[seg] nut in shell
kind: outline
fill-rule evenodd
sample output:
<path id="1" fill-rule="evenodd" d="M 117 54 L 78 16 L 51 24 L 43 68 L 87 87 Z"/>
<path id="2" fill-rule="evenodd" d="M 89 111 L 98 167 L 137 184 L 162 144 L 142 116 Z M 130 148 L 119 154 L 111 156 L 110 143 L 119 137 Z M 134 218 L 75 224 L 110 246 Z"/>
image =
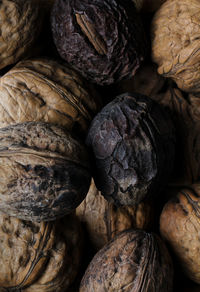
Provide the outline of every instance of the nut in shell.
<path id="1" fill-rule="evenodd" d="M 36 40 L 39 33 L 42 25 L 41 16 L 41 12 L 39 6 L 37 2 L 33 0 L 14 0 L 16 1 L 8 0 L 2 0 L 0 3 L 0 25 L 1 29 L 0 34 L 0 69 L 15 63 L 24 57 L 29 51 Z"/>
<path id="2" fill-rule="evenodd" d="M 199 52 L 200 42 L 200 4 L 198 0 L 181 0 L 183 1 L 175 0 L 167 0 L 155 14 L 152 24 L 152 56 L 153 60 L 158 66 L 158 72 L 166 77 L 171 77 L 177 84 L 179 88 L 185 91 L 198 93 L 200 90 L 200 73 L 199 69 L 200 63 L 200 56 Z"/>
<path id="3" fill-rule="evenodd" d="M 90 123 L 94 115 L 98 109 L 98 103 L 84 80 L 73 70 L 55 61 L 47 59 L 36 59 L 32 60 L 21 61 L 0 79 L 0 127 L 4 127 L 12 124 L 30 121 L 35 121 L 48 122 L 65 128 L 70 131 L 76 132 L 78 136 L 85 136 Z"/>
<path id="4" fill-rule="evenodd" d="M 156 194 L 167 181 L 172 170 L 175 150 L 175 138 L 173 125 L 171 120 L 167 113 L 161 107 L 148 97 L 135 93 L 134 94 L 126 93 L 115 98 L 112 102 L 108 104 L 96 115 L 91 124 L 88 134 L 86 142 L 91 148 L 94 154 L 96 164 L 94 170 L 94 179 L 97 187 L 108 201 L 112 202 L 118 206 L 125 205 L 136 205 L 149 196 Z"/>
<path id="5" fill-rule="evenodd" d="M 82 240 L 80 226 L 78 220 L 73 214 L 53 222 L 45 222 L 39 223 L 26 221 L 0 214 L 0 264 L 2 268 L 0 270 L 0 289 L 3 288 L 7 291 L 11 291 L 40 292 L 62 292 L 66 290 L 74 280 L 79 269 L 82 250 Z"/>
<path id="6" fill-rule="evenodd" d="M 89 265 L 81 282 L 80 288 L 80 292 L 97 292 L 101 291 L 114 292 L 128 292 L 132 291 L 139 292 L 143 291 L 146 292 L 172 292 L 173 272 L 172 262 L 164 243 L 156 235 L 145 232 L 141 230 L 127 230 L 118 235 L 108 244 L 101 249 L 94 257 Z"/>
<path id="7" fill-rule="evenodd" d="M 72 0 L 70 1 L 56 0 L 53 7 L 51 20 L 53 36 L 55 44 L 60 55 L 65 60 L 89 80 L 100 85 L 108 85 L 124 78 L 128 78 L 134 75 L 141 62 L 146 54 L 146 41 L 142 25 L 134 5 L 130 0 L 123 1 L 107 0 Z"/>
<path id="8" fill-rule="evenodd" d="M 77 207 L 85 197 L 89 189 L 91 177 L 87 151 L 86 147 L 82 145 L 82 143 L 75 139 L 58 127 L 46 123 L 34 122 L 28 122 L 6 127 L 0 129 L 0 169 L 1 173 L 0 182 L 0 211 L 19 218 L 32 221 L 40 221 L 53 220 L 69 213 Z"/>

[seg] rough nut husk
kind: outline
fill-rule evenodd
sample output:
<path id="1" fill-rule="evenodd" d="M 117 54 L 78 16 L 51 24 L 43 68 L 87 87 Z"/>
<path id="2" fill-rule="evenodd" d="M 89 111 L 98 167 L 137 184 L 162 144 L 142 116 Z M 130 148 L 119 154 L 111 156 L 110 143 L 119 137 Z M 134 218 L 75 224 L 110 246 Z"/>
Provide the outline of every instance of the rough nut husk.
<path id="1" fill-rule="evenodd" d="M 120 80 L 124 78 L 128 78 L 134 75 L 141 62 L 146 54 L 146 41 L 141 22 L 133 3 L 129 0 L 118 1 L 112 0 L 72 0 L 70 1 L 56 0 L 53 7 L 51 20 L 53 36 L 55 44 L 60 55 L 77 70 L 90 81 L 102 85 L 107 85 Z"/>
<path id="2" fill-rule="evenodd" d="M 73 70 L 55 61 L 46 59 L 37 59 L 33 60 L 28 60 L 20 62 L 0 79 L 0 128 L 11 124 L 30 121 L 38 121 L 47 122 L 62 126 L 68 130 L 84 136 L 94 115 L 98 109 L 98 105 L 90 90 L 82 78 Z"/>
<path id="3" fill-rule="evenodd" d="M 197 0 L 167 0 L 155 14 L 152 24 L 152 59 L 158 66 L 158 72 L 166 77 L 171 77 L 177 84 L 180 89 L 189 92 L 200 92 L 200 72 L 199 68 L 200 64 L 200 55 L 199 51 L 200 45 L 200 2 Z"/>
<path id="4" fill-rule="evenodd" d="M 101 194 L 97 189 L 95 185 L 93 179 L 88 193 L 86 197 L 80 205 L 76 208 L 76 214 L 80 220 L 83 222 L 86 228 L 90 241 L 95 249 L 98 250 L 101 248 L 112 239 L 120 232 L 130 228 L 137 228 L 144 229 L 148 228 L 152 225 L 153 219 L 153 205 L 151 201 L 146 201 L 139 204 L 133 207 L 131 206 L 125 206 L 117 207 L 113 204 L 108 202 Z"/>
<path id="5" fill-rule="evenodd" d="M 94 170 L 94 178 L 96 186 L 107 200 L 114 203 L 118 206 L 123 205 L 136 205 L 146 198 L 151 195 L 155 195 L 167 181 L 173 166 L 175 142 L 174 129 L 170 118 L 164 110 L 150 98 L 136 93 L 132 94 L 126 93 L 117 97 L 100 111 L 92 121 L 88 134 L 86 142 L 91 148 L 94 154 L 96 166 Z"/>
<path id="6" fill-rule="evenodd" d="M 33 45 L 36 40 L 41 28 L 42 24 L 42 17 L 41 11 L 37 2 L 33 0 L 14 0 L 16 1 L 8 0 L 2 0 L 0 3 L 0 25 L 1 29 L 0 34 L 0 69 L 4 68 L 4 67 L 15 63 L 21 59 L 26 55 Z"/>
<path id="7" fill-rule="evenodd" d="M 132 291 L 137 292 L 172 292 L 173 273 L 173 269 L 171 260 L 166 248 L 160 238 L 153 234 L 147 233 L 141 230 L 129 230 L 123 232 L 117 236 L 108 244 L 97 253 L 89 265 L 81 282 L 80 288 L 80 292 L 98 292 L 102 291 L 113 292 L 128 292 Z"/>
<path id="8" fill-rule="evenodd" d="M 69 213 L 78 206 L 85 197 L 89 188 L 91 178 L 87 151 L 84 145 L 61 129 L 48 123 L 32 122 L 28 122 L 6 127 L 0 129 L 0 169 L 1 173 L 0 182 L 0 211 L 12 216 L 27 220 L 36 221 L 52 220 Z"/>
<path id="9" fill-rule="evenodd" d="M 51 222 L 45 222 L 39 223 L 26 221 L 0 214 L 0 236 L 1 240 L 0 245 L 0 287 L 4 288 L 8 291 L 43 292 L 63 292 L 69 287 L 74 280 L 79 269 L 82 251 L 82 235 L 79 223 L 74 215 L 69 215 L 57 221 Z"/>
<path id="10" fill-rule="evenodd" d="M 183 268 L 187 276 L 194 281 L 200 284 L 200 257 L 199 253 L 200 245 L 199 233 L 200 215 L 200 184 L 193 184 L 193 185 L 180 189 L 177 193 L 175 197 L 170 200 L 164 207 L 160 219 L 160 232 L 164 239 L 168 242 Z"/>

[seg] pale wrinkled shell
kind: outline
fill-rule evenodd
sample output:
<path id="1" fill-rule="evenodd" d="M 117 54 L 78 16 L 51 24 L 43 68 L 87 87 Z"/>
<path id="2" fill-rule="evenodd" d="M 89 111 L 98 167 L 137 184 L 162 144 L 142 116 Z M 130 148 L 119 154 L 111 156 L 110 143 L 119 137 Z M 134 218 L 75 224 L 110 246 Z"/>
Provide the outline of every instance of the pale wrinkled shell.
<path id="1" fill-rule="evenodd" d="M 40 31 L 41 25 L 41 14 L 39 9 L 39 5 L 33 0 L 17 0 L 13 1 L 9 0 L 2 0 L 0 3 L 0 28 L 1 26 L 0 35 L 0 69 L 1 69 L 8 65 L 12 64 L 16 62 L 24 56 L 31 47 L 35 41 Z"/>
<path id="2" fill-rule="evenodd" d="M 200 72 L 199 68 L 200 64 L 200 55 L 199 51 L 200 45 L 200 2 L 197 0 L 167 0 L 155 14 L 152 24 L 152 59 L 158 66 L 158 72 L 164 76 L 173 78 L 181 90 L 191 92 L 200 92 Z"/>
<path id="3" fill-rule="evenodd" d="M 87 195 L 83 202 L 78 206 L 76 210 L 76 214 L 79 218 L 85 225 L 89 238 L 92 243 L 93 247 L 97 250 L 101 248 L 112 239 L 119 233 L 124 230 L 131 228 L 137 228 L 144 229 L 149 227 L 153 221 L 153 207 L 150 201 L 143 202 L 136 206 L 127 206 L 117 207 L 113 204 L 108 202 L 101 194 L 97 189 L 95 185 L 93 179 L 91 185 Z"/>
<path id="4" fill-rule="evenodd" d="M 68 130 L 84 134 L 89 126 L 91 120 L 98 108 L 97 104 L 89 91 L 88 87 L 77 73 L 65 66 L 58 63 L 58 62 L 46 59 L 36 59 L 34 60 L 28 60 L 20 62 L 3 76 L 0 80 L 0 127 L 4 127 L 11 124 L 30 121 L 39 121 L 53 123 L 64 127 Z"/>
<path id="5" fill-rule="evenodd" d="M 82 250 L 82 234 L 77 220 L 74 215 L 67 216 L 61 220 L 55 222 L 39 223 L 35 223 L 27 221 L 23 221 L 6 215 L 0 215 L 0 266 L 4 268 L 0 268 L 0 287 L 4 288 L 8 288 L 22 289 L 26 292 L 63 292 L 74 280 L 79 268 Z"/>

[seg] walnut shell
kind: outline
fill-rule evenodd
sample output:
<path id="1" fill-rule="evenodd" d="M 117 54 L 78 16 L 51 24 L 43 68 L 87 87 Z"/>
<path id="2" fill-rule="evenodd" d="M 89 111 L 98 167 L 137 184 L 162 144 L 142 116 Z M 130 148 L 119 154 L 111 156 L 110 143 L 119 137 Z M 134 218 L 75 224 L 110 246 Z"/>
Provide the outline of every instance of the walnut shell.
<path id="1" fill-rule="evenodd" d="M 52 29 L 54 41 L 58 51 L 62 58 L 68 62 L 86 78 L 92 82 L 102 85 L 107 85 L 120 80 L 124 78 L 128 78 L 134 75 L 141 62 L 146 54 L 146 41 L 142 25 L 134 5 L 130 0 L 117 1 L 113 0 L 74 0 L 68 1 L 60 0 L 56 0 L 53 7 L 51 20 L 52 24 Z"/>
<path id="2" fill-rule="evenodd" d="M 25 1 L 27 0 L 2 0 L 0 3 L 0 25 L 1 29 L 0 34 L 0 69 L 4 68 L 4 67 L 15 63 L 21 59 L 31 48 L 33 44 L 36 40 L 41 28 L 42 23 L 41 19 L 41 11 L 39 10 L 39 6 L 37 2 L 33 0 Z"/>
<path id="3" fill-rule="evenodd" d="M 123 232 L 117 236 L 108 244 L 97 253 L 89 265 L 81 282 L 80 288 L 80 292 L 98 292 L 102 291 L 113 292 L 129 292 L 131 291 L 138 292 L 142 291 L 147 292 L 172 292 L 173 270 L 172 263 L 170 257 L 164 244 L 156 235 L 145 232 L 141 230 L 129 230 Z"/>
<path id="4" fill-rule="evenodd" d="M 78 206 L 76 210 L 76 214 L 80 220 L 86 225 L 86 229 L 89 236 L 90 241 L 95 249 L 97 250 L 101 248 L 112 239 L 119 233 L 124 230 L 131 228 L 139 228 L 144 229 L 148 228 L 151 224 L 153 220 L 153 213 L 152 211 L 153 207 L 150 201 L 143 202 L 136 206 L 127 206 L 117 207 L 113 204 L 108 202 L 101 194 L 97 189 L 95 185 L 93 179 L 89 191 L 86 197 L 82 203 Z"/>
<path id="5" fill-rule="evenodd" d="M 98 108 L 98 104 L 93 97 L 90 90 L 81 77 L 71 69 L 55 61 L 44 59 L 36 59 L 34 60 L 28 60 L 20 62 L 0 79 L 0 127 L 4 127 L 11 124 L 32 121 L 37 121 L 48 122 L 62 126 L 69 130 L 81 135 L 85 135 L 92 119 Z"/>
<path id="6" fill-rule="evenodd" d="M 180 89 L 189 92 L 200 92 L 200 70 L 199 72 L 200 60 L 199 50 L 200 42 L 199 38 L 200 32 L 200 2 L 197 0 L 167 0 L 156 13 L 152 22 L 152 59 L 158 66 L 158 72 L 165 77 L 171 77 L 177 84 Z"/>
<path id="7" fill-rule="evenodd" d="M 92 121 L 88 134 L 86 142 L 91 148 L 94 153 L 96 165 L 94 172 L 94 178 L 96 186 L 107 200 L 114 203 L 118 206 L 127 205 L 136 205 L 149 196 L 154 195 L 160 190 L 167 181 L 172 170 L 174 157 L 175 145 L 175 140 L 174 129 L 170 118 L 164 110 L 152 100 L 145 96 L 136 93 L 132 94 L 126 93 L 117 97 L 100 111 Z"/>
<path id="8" fill-rule="evenodd" d="M 199 253 L 200 245 L 199 233 L 200 215 L 200 184 L 193 184 L 193 185 L 180 189 L 177 193 L 175 197 L 170 200 L 164 207 L 160 219 L 160 232 L 163 237 L 169 244 L 177 257 L 185 272 L 187 276 L 195 282 L 200 283 L 200 257 Z"/>
<path id="9" fill-rule="evenodd" d="M 89 189 L 91 177 L 87 151 L 84 145 L 59 128 L 46 123 L 32 122 L 27 122 L 6 127 L 0 129 L 0 169 L 1 173 L 0 182 L 0 211 L 12 216 L 31 221 L 42 221 L 51 220 L 69 213 L 78 206 L 85 197 Z"/>
<path id="10" fill-rule="evenodd" d="M 82 235 L 79 223 L 74 215 L 69 215 L 57 221 L 51 222 L 39 223 L 26 221 L 0 214 L 0 264 L 2 268 L 0 270 L 0 287 L 13 291 L 37 292 L 63 292 L 74 280 L 80 264 L 82 249 Z"/>

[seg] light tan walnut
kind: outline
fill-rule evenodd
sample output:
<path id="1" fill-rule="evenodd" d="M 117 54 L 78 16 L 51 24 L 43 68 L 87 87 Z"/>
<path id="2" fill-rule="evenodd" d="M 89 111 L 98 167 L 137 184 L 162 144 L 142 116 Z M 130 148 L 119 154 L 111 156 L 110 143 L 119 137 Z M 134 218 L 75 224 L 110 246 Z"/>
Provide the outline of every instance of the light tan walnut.
<path id="1" fill-rule="evenodd" d="M 38 36 L 42 25 L 42 18 L 41 11 L 37 2 L 33 0 L 17 0 L 13 1 L 9 0 L 2 0 L 0 3 L 0 65 L 0 69 L 1 69 L 8 65 L 15 63 L 25 56 L 32 47 Z"/>
<path id="2" fill-rule="evenodd" d="M 152 22 L 152 59 L 158 66 L 158 73 L 166 77 L 171 77 L 177 84 L 180 89 L 189 92 L 200 92 L 200 24 L 200 2 L 197 0 L 167 0 L 156 13 Z"/>
<path id="3" fill-rule="evenodd" d="M 63 292 L 69 287 L 74 280 L 78 271 L 80 263 L 82 251 L 82 235 L 79 223 L 74 215 L 67 216 L 58 221 L 42 223 L 35 223 L 27 221 L 23 221 L 6 215 L 0 215 L 0 267 L 0 287 L 7 289 L 7 291 L 43 292 Z"/>
<path id="4" fill-rule="evenodd" d="M 200 284 L 200 252 L 199 254 L 200 246 L 199 228 L 200 224 L 200 184 L 193 184 L 193 185 L 183 188 L 179 190 L 174 198 L 173 198 L 165 205 L 160 218 L 160 232 L 163 237 L 169 244 L 179 260 L 185 272 L 189 278 L 196 282 Z"/>
<path id="5" fill-rule="evenodd" d="M 138 228 L 145 229 L 151 226 L 154 220 L 153 213 L 153 204 L 149 201 L 145 201 L 134 207 L 128 206 L 117 207 L 113 204 L 108 202 L 101 194 L 97 189 L 95 185 L 93 179 L 89 191 L 84 201 L 78 206 L 76 210 L 76 214 L 82 222 L 86 225 L 86 229 L 93 247 L 97 250 L 103 247 L 106 243 L 112 239 L 120 232 L 127 229 L 132 228 Z"/>
<path id="6" fill-rule="evenodd" d="M 31 121 L 40 121 L 52 123 L 63 127 L 78 134 L 84 135 L 88 128 L 93 116 L 98 108 L 97 104 L 90 90 L 84 81 L 77 73 L 65 66 L 58 63 L 58 62 L 46 59 L 36 59 L 34 60 L 28 60 L 20 62 L 3 76 L 0 80 L 0 127 L 2 127 L 16 123 Z"/>

